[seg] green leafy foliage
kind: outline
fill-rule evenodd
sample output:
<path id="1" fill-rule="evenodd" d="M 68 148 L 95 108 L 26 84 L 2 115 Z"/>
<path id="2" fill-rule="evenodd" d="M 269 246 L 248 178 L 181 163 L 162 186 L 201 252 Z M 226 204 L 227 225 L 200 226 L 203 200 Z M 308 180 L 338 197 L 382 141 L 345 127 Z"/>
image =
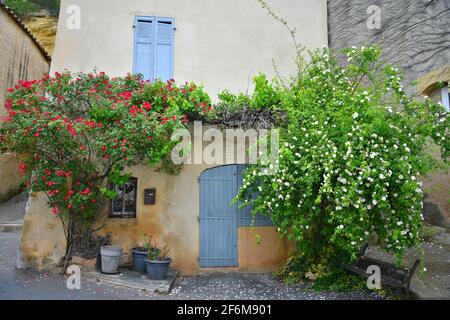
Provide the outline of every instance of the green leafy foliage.
<path id="1" fill-rule="evenodd" d="M 312 53 L 307 59 L 298 61 L 298 76 L 285 86 L 272 84 L 273 93 L 253 96 L 258 105 L 265 105 L 264 100 L 271 101 L 276 97 L 277 105 L 288 117 L 288 124 L 282 128 L 279 167 L 273 176 L 264 173 L 274 165 L 269 162 L 259 162 L 247 171 L 238 199 L 246 205 L 252 205 L 254 214 L 263 213 L 270 215 L 284 237 L 297 243 L 297 254 L 289 262 L 284 274 L 290 277 L 303 277 L 307 273 L 313 273 L 318 279 L 335 279 L 335 275 L 340 272 L 340 265 L 354 260 L 359 249 L 371 235 L 376 234 L 386 250 L 395 254 L 401 263 L 405 248 L 421 243 L 422 213 L 422 177 L 430 170 L 441 164 L 428 155 L 426 148 L 431 140 L 441 148 L 442 159 L 449 160 L 448 115 L 442 105 L 427 98 L 424 102 L 413 101 L 405 94 L 401 84 L 402 78 L 395 67 L 379 62 L 380 52 L 378 47 L 346 49 L 343 53 L 348 57 L 345 65 L 340 64 L 337 55 L 326 48 Z"/>
<path id="2" fill-rule="evenodd" d="M 9 7 L 10 7 L 13 12 L 18 16 L 21 17 L 26 14 L 32 12 L 36 11 L 38 8 L 38 6 L 30 1 L 24 0 L 5 0 L 5 4 Z"/>

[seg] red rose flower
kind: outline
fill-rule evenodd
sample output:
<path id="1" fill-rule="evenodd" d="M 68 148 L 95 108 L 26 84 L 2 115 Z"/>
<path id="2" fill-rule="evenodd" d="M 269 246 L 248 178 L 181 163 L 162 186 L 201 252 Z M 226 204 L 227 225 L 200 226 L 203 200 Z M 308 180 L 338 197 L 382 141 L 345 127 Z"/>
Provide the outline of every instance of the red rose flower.
<path id="1" fill-rule="evenodd" d="M 132 94 L 128 91 L 125 92 L 120 94 L 118 94 L 118 96 L 123 98 L 125 100 L 130 100 L 132 96 Z"/>
<path id="2" fill-rule="evenodd" d="M 143 105 L 142 105 L 144 109 L 148 111 L 151 110 L 152 106 L 151 103 L 148 102 L 144 102 Z"/>
<path id="3" fill-rule="evenodd" d="M 21 175 L 24 175 L 26 171 L 26 166 L 23 161 L 20 163 L 20 171 Z"/>
<path id="4" fill-rule="evenodd" d="M 73 128 L 71 123 L 68 123 L 67 126 L 67 130 L 72 134 L 70 135 L 75 136 L 76 134 L 76 130 Z"/>

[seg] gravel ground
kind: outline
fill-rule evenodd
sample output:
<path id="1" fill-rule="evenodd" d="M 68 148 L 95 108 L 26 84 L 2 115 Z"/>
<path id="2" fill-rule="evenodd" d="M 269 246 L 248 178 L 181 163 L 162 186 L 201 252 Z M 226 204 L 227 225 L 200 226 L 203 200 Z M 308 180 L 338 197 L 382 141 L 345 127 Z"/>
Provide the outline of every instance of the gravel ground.
<path id="1" fill-rule="evenodd" d="M 416 271 L 411 281 L 411 289 L 417 298 L 422 299 L 446 299 L 450 300 L 450 234 L 445 231 L 433 237 L 432 242 L 428 241 L 424 243 L 424 263 L 425 269 L 422 273 L 419 269 Z M 377 247 L 370 247 L 368 251 L 368 255 L 381 260 L 395 263 L 395 259 L 393 255 L 387 253 L 381 250 Z M 408 267 L 412 266 L 415 260 L 421 257 L 420 252 L 413 248 L 406 250 L 405 254 L 404 265 Z"/>
<path id="2" fill-rule="evenodd" d="M 132 299 L 164 299 L 185 300 L 208 299 L 285 299 L 289 300 L 296 299 L 314 300 L 333 299 L 375 299 L 380 298 L 373 294 L 363 292 L 345 293 L 322 293 L 312 292 L 301 286 L 287 286 L 268 274 L 216 273 L 212 273 L 189 277 L 181 277 L 169 295 L 161 295 L 122 287 L 118 287 L 103 283 L 97 283 L 81 280 L 81 290 L 67 290 L 66 285 L 66 279 L 59 275 L 28 270 L 24 271 L 16 271 L 15 266 L 16 256 L 20 238 L 20 233 L 0 233 L 0 293 L 0 300 L 11 299 L 37 299 L 86 300 L 97 299 L 101 300 Z"/>
<path id="3" fill-rule="evenodd" d="M 300 285 L 290 286 L 286 285 L 270 274 L 254 274 L 232 273 L 209 273 L 190 277 L 184 277 L 180 279 L 178 284 L 169 295 L 181 299 L 205 299 L 209 300 L 214 299 L 225 300 L 227 299 L 252 300 L 256 299 L 261 300 L 339 300 L 381 299 L 381 297 L 373 293 L 367 292 L 354 292 L 346 293 L 324 292 L 317 292 L 309 290 L 304 286 Z"/>

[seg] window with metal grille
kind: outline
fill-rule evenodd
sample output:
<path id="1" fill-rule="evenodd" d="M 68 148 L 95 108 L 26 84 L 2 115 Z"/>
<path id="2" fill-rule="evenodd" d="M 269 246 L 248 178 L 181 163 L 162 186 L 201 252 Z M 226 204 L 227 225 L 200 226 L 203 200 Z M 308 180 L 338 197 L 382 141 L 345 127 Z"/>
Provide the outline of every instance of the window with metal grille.
<path id="1" fill-rule="evenodd" d="M 137 178 L 131 177 L 128 182 L 121 186 L 112 186 L 118 194 L 117 198 L 111 200 L 109 216 L 112 218 L 136 218 L 137 190 Z"/>

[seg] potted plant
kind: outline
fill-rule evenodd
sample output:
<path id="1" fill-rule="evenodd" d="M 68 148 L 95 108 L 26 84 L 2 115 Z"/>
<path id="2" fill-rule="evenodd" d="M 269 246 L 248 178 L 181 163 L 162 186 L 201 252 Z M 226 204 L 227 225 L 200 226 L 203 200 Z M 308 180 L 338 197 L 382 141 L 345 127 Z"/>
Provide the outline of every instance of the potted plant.
<path id="1" fill-rule="evenodd" d="M 131 250 L 134 263 L 134 270 L 135 270 L 142 273 L 146 273 L 147 269 L 146 268 L 146 263 L 145 261 L 150 250 L 152 246 L 151 245 L 151 237 L 150 237 L 145 234 L 140 238 L 141 246 L 133 247 Z"/>
<path id="2" fill-rule="evenodd" d="M 146 261 L 145 259 L 147 274 L 150 279 L 162 280 L 166 278 L 169 266 L 172 261 L 168 256 L 170 250 L 167 245 L 159 249 L 157 246 L 152 246 L 148 252 Z"/>

